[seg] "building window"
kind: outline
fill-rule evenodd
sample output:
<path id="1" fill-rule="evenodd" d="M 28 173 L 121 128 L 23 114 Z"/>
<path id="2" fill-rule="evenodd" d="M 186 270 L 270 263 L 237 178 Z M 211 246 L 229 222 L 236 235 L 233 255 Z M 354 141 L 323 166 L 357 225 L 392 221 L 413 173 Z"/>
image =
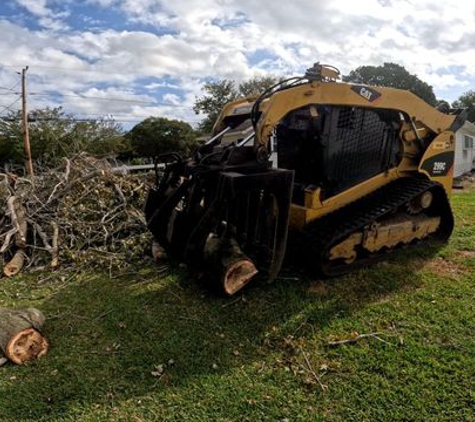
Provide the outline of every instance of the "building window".
<path id="1" fill-rule="evenodd" d="M 474 145 L 473 138 L 473 137 L 466 135 L 464 135 L 464 149 L 473 149 L 473 143 Z"/>

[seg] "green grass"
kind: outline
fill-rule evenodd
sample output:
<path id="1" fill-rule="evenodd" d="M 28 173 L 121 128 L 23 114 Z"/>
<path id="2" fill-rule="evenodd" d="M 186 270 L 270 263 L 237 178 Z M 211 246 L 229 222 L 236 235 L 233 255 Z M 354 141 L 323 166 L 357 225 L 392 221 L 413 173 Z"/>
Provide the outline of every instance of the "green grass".
<path id="1" fill-rule="evenodd" d="M 23 367 L 10 365 L 0 368 L 0 420 L 5 421 L 316 421 L 370 420 L 375 421 L 456 421 L 475 420 L 475 286 L 475 192 L 454 195 L 453 202 L 458 225 L 450 243 L 442 249 L 424 247 L 403 253 L 370 269 L 334 280 L 312 281 L 300 274 L 299 280 L 284 279 L 270 286 L 262 284 L 251 286 L 234 299 L 219 298 L 191 281 L 187 271 L 175 267 L 165 279 L 157 277 L 155 268 L 151 265 L 133 273 L 110 277 L 108 272 L 32 274 L 10 280 L 0 279 L 0 306 L 37 306 L 47 314 L 45 333 L 52 343 L 50 353 L 39 361 Z M 355 331 L 361 333 L 379 332 L 384 342 L 371 338 L 336 348 L 327 347 L 329 335 L 344 337 Z M 324 392 L 308 370 L 303 354 L 307 356 L 312 369 L 327 388 Z M 158 365 L 167 365 L 162 377 L 152 375 Z M 296 271 L 286 270 L 284 276 L 294 276 Z"/>

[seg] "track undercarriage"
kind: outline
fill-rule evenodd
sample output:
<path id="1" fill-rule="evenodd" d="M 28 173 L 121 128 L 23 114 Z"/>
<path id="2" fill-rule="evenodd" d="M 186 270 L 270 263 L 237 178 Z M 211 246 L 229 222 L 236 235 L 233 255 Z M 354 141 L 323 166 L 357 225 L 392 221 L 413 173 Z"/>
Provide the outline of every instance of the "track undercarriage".
<path id="1" fill-rule="evenodd" d="M 323 276 L 337 276 L 384 258 L 390 252 L 411 245 L 433 240 L 446 241 L 453 230 L 453 217 L 446 193 L 441 185 L 423 178 L 402 178 L 351 204 L 310 224 L 296 236 L 307 252 L 306 261 L 312 263 L 313 270 Z"/>

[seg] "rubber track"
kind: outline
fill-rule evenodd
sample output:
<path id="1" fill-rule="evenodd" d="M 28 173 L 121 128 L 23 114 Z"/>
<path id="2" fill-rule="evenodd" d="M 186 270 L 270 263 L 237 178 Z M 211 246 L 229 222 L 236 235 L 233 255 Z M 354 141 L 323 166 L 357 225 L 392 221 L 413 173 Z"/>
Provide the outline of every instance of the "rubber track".
<path id="1" fill-rule="evenodd" d="M 441 192 L 438 199 L 442 201 L 437 209 L 441 216 L 441 228 L 437 233 L 440 240 L 447 240 L 451 233 L 453 226 L 453 218 L 448 198 L 442 185 L 427 179 L 407 177 L 398 179 L 388 184 L 368 195 L 307 225 L 303 231 L 305 248 L 312 255 L 307 257 L 307 261 L 323 276 L 336 276 L 370 264 L 370 261 L 375 261 L 386 255 L 381 253 L 365 259 L 360 259 L 351 264 L 333 265 L 329 269 L 327 257 L 330 249 L 335 245 L 347 238 L 352 233 L 360 231 L 365 227 L 396 210 L 423 192 L 431 189 L 435 189 Z"/>

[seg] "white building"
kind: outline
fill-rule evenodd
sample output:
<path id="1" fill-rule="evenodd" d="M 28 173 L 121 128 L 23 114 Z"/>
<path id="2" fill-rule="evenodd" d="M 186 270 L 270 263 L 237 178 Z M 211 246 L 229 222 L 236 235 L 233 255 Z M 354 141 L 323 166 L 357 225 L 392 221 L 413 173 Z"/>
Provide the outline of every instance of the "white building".
<path id="1" fill-rule="evenodd" d="M 455 153 L 454 176 L 455 178 L 465 173 L 475 169 L 475 124 L 467 121 L 456 133 L 456 146 Z"/>

